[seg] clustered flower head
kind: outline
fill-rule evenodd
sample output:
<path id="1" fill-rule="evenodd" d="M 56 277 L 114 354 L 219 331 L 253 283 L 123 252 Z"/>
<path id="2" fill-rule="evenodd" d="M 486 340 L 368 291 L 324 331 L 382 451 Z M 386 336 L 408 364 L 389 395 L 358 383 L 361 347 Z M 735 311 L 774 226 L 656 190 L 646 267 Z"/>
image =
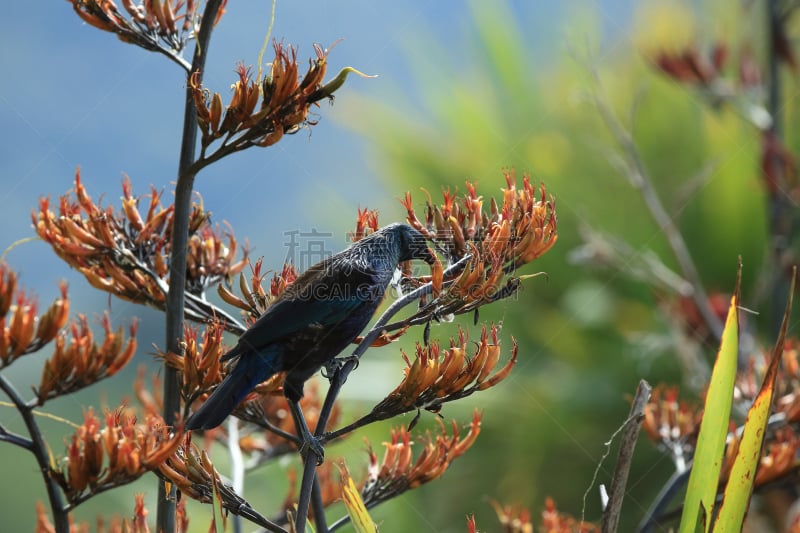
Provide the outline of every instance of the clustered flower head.
<path id="1" fill-rule="evenodd" d="M 800 364 L 798 343 L 797 339 L 791 338 L 784 342 L 783 350 L 774 388 L 775 392 L 774 412 L 783 414 L 787 423 L 800 422 Z M 744 370 L 737 375 L 735 393 L 735 399 L 743 404 L 743 408 L 748 408 L 756 397 L 760 389 L 760 385 L 764 380 L 770 355 L 766 352 L 750 357 Z"/>
<path id="2" fill-rule="evenodd" d="M 201 338 L 199 328 L 187 324 L 184 328 L 183 354 L 158 351 L 157 356 L 163 360 L 165 364 L 174 368 L 180 372 L 182 396 L 187 403 L 191 403 L 220 383 L 224 377 L 220 359 L 224 349 L 222 342 L 224 329 L 220 323 L 211 323 L 204 326 Z"/>
<path id="3" fill-rule="evenodd" d="M 33 225 L 38 235 L 53 248 L 56 254 L 85 276 L 92 286 L 126 300 L 164 309 L 169 273 L 167 263 L 170 252 L 173 206 L 165 207 L 161 204 L 161 194 L 153 188 L 148 196 L 149 202 L 145 213 L 139 210 L 142 198 L 133 196 L 130 181 L 126 176 L 123 182 L 122 210 L 118 211 L 110 207 L 103 208 L 91 199 L 81 181 L 80 172 L 76 171 L 74 193 L 60 196 L 57 212 L 51 210 L 49 198 L 41 198 L 38 211 L 32 213 Z M 236 261 L 237 242 L 231 231 L 223 232 L 209 224 L 209 215 L 201 203 L 194 203 L 190 218 L 190 239 L 188 247 L 187 290 L 190 294 L 201 295 L 208 286 L 241 271 L 246 264 L 247 249 L 242 260 Z M 199 311 L 193 308 L 191 300 L 187 304 L 187 315 L 197 319 Z"/>
<path id="4" fill-rule="evenodd" d="M 104 331 L 104 340 L 100 345 L 95 342 L 93 333 L 84 315 L 79 315 L 78 320 L 72 323 L 69 329 L 69 337 L 66 331 L 56 338 L 53 354 L 44 364 L 40 384 L 35 392 L 40 406 L 50 399 L 77 391 L 101 380 L 114 375 L 126 365 L 134 356 L 137 344 L 135 338 L 138 323 L 134 322 L 130 327 L 127 341 L 121 327 L 115 332 L 112 328 L 108 314 L 104 313 L 102 323 Z"/>
<path id="5" fill-rule="evenodd" d="M 98 516 L 94 530 L 87 521 L 79 524 L 74 523 L 71 514 L 69 518 L 70 522 L 69 533 L 89 533 L 93 531 L 97 533 L 151 533 L 146 521 L 148 513 L 144 503 L 144 494 L 134 494 L 135 502 L 133 516 L 130 522 L 115 514 L 107 524 L 103 516 Z M 35 528 L 35 533 L 56 533 L 56 529 L 50 521 L 44 506 L 39 500 L 36 505 L 37 521 Z M 185 502 L 179 500 L 176 511 L 176 533 L 184 533 L 188 531 L 188 518 L 185 512 Z"/>
<path id="6" fill-rule="evenodd" d="M 495 500 L 489 500 L 496 513 L 498 520 L 502 526 L 504 531 L 508 533 L 533 533 L 534 529 L 531 520 L 531 514 L 529 510 L 521 506 L 503 505 Z M 552 501 L 548 498 L 547 503 L 552 505 Z M 552 530 L 547 529 L 548 533 Z"/>
<path id="7" fill-rule="evenodd" d="M 466 182 L 466 193 L 460 196 L 447 190 L 443 191 L 443 204 L 435 205 L 429 196 L 426 206 L 424 222 L 417 217 L 410 193 L 401 201 L 407 211 L 407 221 L 433 242 L 435 246 L 445 254 L 448 266 L 470 254 L 470 260 L 459 274 L 442 282 L 436 278 L 442 275 L 435 270 L 432 278 L 437 289 L 433 305 L 437 315 L 459 314 L 475 310 L 481 305 L 512 295 L 520 286 L 521 278 L 514 276 L 516 270 L 546 253 L 557 242 L 557 220 L 554 197 L 548 196 L 543 184 L 536 190 L 528 174 L 523 175 L 522 187 L 518 188 L 515 170 L 505 170 L 504 175 L 506 183 L 501 204 L 491 198 L 487 211 L 474 183 Z M 420 314 L 429 314 L 433 309 L 424 309 Z"/>
<path id="8" fill-rule="evenodd" d="M 167 482 L 175 485 L 182 495 L 204 503 L 214 503 L 215 498 L 222 507 L 234 514 L 244 516 L 255 523 L 263 525 L 267 523 L 266 519 L 254 510 L 248 502 L 235 493 L 231 487 L 225 484 L 206 452 L 200 449 L 192 443 L 190 434 L 180 438 L 171 455 L 157 466 L 157 474 Z"/>
<path id="9" fill-rule="evenodd" d="M 371 506 L 438 478 L 446 471 L 452 461 L 467 451 L 475 441 L 480 431 L 481 415 L 476 409 L 467 434 L 461 439 L 458 426 L 454 420 L 452 427 L 452 436 L 448 434 L 444 424 L 439 421 L 442 432 L 433 436 L 427 433 L 422 451 L 414 461 L 413 444 L 409 430 L 402 428 L 392 430 L 390 442 L 383 442 L 385 449 L 383 460 L 379 461 L 377 454 L 370 448 L 368 473 L 361 492 L 366 505 Z"/>
<path id="10" fill-rule="evenodd" d="M 52 467 L 51 475 L 61 486 L 70 502 L 80 501 L 89 495 L 132 482 L 149 470 L 155 470 L 175 451 L 181 439 L 172 435 L 159 417 L 148 416 L 144 424 L 138 424 L 135 416 L 123 408 L 113 411 L 107 410 L 105 416 L 105 427 L 101 427 L 101 423 L 91 408 L 84 413 L 84 421 L 76 430 L 69 443 L 66 456 Z"/>
<path id="11" fill-rule="evenodd" d="M 274 272 L 267 288 L 263 287 L 266 274 L 262 274 L 262 262 L 260 258 L 251 268 L 252 273 L 249 283 L 242 272 L 239 276 L 239 291 L 241 296 L 237 295 L 229 288 L 222 284 L 217 285 L 218 293 L 223 301 L 241 310 L 245 316 L 246 321 L 248 325 L 258 319 L 274 301 L 288 286 L 296 280 L 298 276 L 293 264 L 285 263 L 280 272 Z"/>
<path id="12" fill-rule="evenodd" d="M 194 0 L 146 0 L 142 2 L 136 2 L 132 0 L 120 0 L 127 14 L 120 12 L 113 0 L 68 0 L 79 17 L 88 24 L 102 30 L 114 33 L 124 42 L 134 44 L 151 51 L 161 51 L 165 49 L 178 54 L 183 48 L 187 40 L 194 37 L 199 26 L 201 17 L 197 12 L 198 2 Z M 224 6 L 228 0 L 223 0 L 222 7 L 213 23 L 216 25 L 224 13 Z"/>
<path id="13" fill-rule="evenodd" d="M 413 362 L 403 353 L 407 366 L 404 379 L 388 396 L 373 408 L 373 413 L 385 413 L 386 417 L 416 409 L 426 409 L 437 413 L 444 403 L 468 396 L 477 391 L 487 389 L 496 385 L 507 377 L 517 360 L 517 342 L 512 339 L 511 357 L 501 369 L 494 371 L 500 359 L 501 348 L 498 338 L 498 329 L 494 324 L 489 328 L 483 325 L 480 342 L 476 344 L 472 356 L 468 358 L 468 334 L 459 327 L 458 339 L 451 338 L 449 349 L 442 348 L 439 342 L 432 342 L 427 345 L 417 343 L 415 357 Z"/>
<path id="14" fill-rule="evenodd" d="M 69 301 L 67 297 L 67 287 L 65 283 L 60 284 L 61 297 L 57 298 L 43 315 L 37 315 L 37 301 L 17 288 L 17 275 L 5 262 L 0 262 L 0 368 L 8 366 L 21 356 L 35 352 L 54 339 L 67 322 L 69 314 Z"/>
<path id="15" fill-rule="evenodd" d="M 795 472 L 797 468 L 796 456 L 800 447 L 800 439 L 788 425 L 774 432 L 766 442 L 755 475 L 754 487 L 759 487 Z M 729 478 L 741 441 L 741 434 L 734 431 L 727 444 L 723 461 L 720 477 L 722 483 Z"/>
<path id="16" fill-rule="evenodd" d="M 598 533 L 602 530 L 597 525 L 592 523 L 578 520 L 568 515 L 558 511 L 554 500 L 548 497 L 545 502 L 545 508 L 542 512 L 542 530 L 551 533 Z"/>
<path id="17" fill-rule="evenodd" d="M 696 440 L 702 418 L 702 412 L 699 408 L 684 401 L 679 401 L 679 391 L 677 386 L 670 387 L 660 384 L 653 389 L 649 403 L 645 406 L 643 428 L 650 439 L 655 443 L 667 446 L 671 449 L 676 446 L 690 453 Z"/>
<path id="18" fill-rule="evenodd" d="M 728 47 L 723 42 L 717 42 L 713 46 L 707 58 L 693 45 L 677 52 L 659 51 L 654 58 L 654 63 L 667 75 L 680 82 L 688 84 L 709 85 L 715 81 L 721 74 L 729 54 Z"/>
<path id="19" fill-rule="evenodd" d="M 329 82 L 323 85 L 327 67 L 329 51 L 316 44 L 313 45 L 315 54 L 305 75 L 300 78 L 296 49 L 275 40 L 272 45 L 276 56 L 262 79 L 255 79 L 250 68 L 240 64 L 237 68 L 238 79 L 232 86 L 232 96 L 224 111 L 221 93 L 212 93 L 202 85 L 200 72 L 192 73 L 189 84 L 193 92 L 201 138 L 202 153 L 201 160 L 205 158 L 207 148 L 217 140 L 222 140 L 221 146 L 208 159 L 213 159 L 254 146 L 268 147 L 280 141 L 284 134 L 294 134 L 306 125 L 315 125 L 308 117 L 310 107 L 321 100 L 332 98 L 334 92 L 342 86 L 348 74 L 352 72 L 363 75 L 348 66 Z"/>

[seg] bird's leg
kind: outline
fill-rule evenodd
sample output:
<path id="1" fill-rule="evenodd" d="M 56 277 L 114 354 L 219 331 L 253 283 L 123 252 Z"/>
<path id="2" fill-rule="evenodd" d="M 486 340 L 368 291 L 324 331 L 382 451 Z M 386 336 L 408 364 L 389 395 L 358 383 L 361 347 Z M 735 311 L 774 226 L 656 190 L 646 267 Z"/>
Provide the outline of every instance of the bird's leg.
<path id="1" fill-rule="evenodd" d="M 304 416 L 300 407 L 299 401 L 289 400 L 289 405 L 295 424 L 296 429 L 301 442 L 300 451 L 301 456 L 305 459 L 309 452 L 317 456 L 317 465 L 321 465 L 324 460 L 324 448 L 320 440 L 311 433 L 307 424 Z"/>

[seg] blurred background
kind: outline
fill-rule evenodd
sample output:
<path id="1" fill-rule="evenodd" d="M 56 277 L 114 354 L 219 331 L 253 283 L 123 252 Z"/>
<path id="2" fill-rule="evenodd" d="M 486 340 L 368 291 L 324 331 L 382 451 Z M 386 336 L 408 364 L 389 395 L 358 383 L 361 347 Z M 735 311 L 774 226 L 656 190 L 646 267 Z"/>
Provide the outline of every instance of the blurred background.
<path id="1" fill-rule="evenodd" d="M 747 41 L 757 59 L 763 51 L 760 1 L 735 8 L 726 3 L 602 1 L 480 2 L 325 0 L 314 2 L 278 2 L 273 36 L 299 46 L 299 58 L 311 57 L 315 41 L 327 47 L 342 37 L 329 57 L 331 75 L 348 64 L 377 79 L 349 78 L 333 104 L 319 108 L 319 124 L 267 148 L 238 153 L 204 170 L 195 183 L 215 221 L 227 221 L 271 270 L 279 268 L 288 255 L 291 232 L 322 232 L 327 250 L 344 248 L 358 207 L 378 208 L 382 225 L 406 216 L 397 198 L 410 190 L 421 210 L 427 189 L 437 199 L 442 186 L 463 192 L 465 179 L 476 181 L 483 198 L 501 197 L 502 167 L 528 172 L 557 198 L 560 239 L 554 249 L 525 270 L 549 275 L 527 280 L 517 297 L 482 310 L 481 319 L 503 323 L 503 342 L 508 348 L 512 334 L 520 342 L 519 363 L 509 379 L 500 386 L 445 407 L 443 417 L 467 423 L 475 406 L 484 412 L 483 431 L 470 453 L 454 462 L 443 478 L 373 510 L 382 531 L 465 531 L 464 516 L 475 512 L 481 530 L 499 530 L 490 500 L 527 507 L 536 516 L 551 495 L 563 511 L 579 516 L 585 503 L 586 519 L 597 520 L 601 512 L 594 474 L 607 450 L 605 443 L 628 415 L 629 399 L 639 380 L 677 383 L 689 379 L 675 355 L 672 328 L 662 309 L 661 287 L 633 278 L 631 272 L 573 259 L 580 256 L 583 229 L 615 236 L 631 246 L 622 263 L 633 264 L 652 251 L 670 269 L 678 269 L 661 230 L 616 164 L 620 155 L 591 98 L 601 93 L 632 133 L 656 188 L 683 235 L 708 291 L 731 291 L 735 283 L 737 255 L 744 259 L 744 302 L 760 312 L 765 300 L 752 302 L 766 250 L 765 196 L 759 175 L 761 136 L 732 106 L 709 107 L 699 95 L 658 72 L 651 62 L 654 52 L 695 45 L 704 50 L 720 39 L 735 46 Z M 0 100 L 2 196 L 2 249 L 33 234 L 29 217 L 40 196 L 55 198 L 70 189 L 78 165 L 91 196 L 117 205 L 123 173 L 130 175 L 136 193 L 147 193 L 151 184 L 170 196 L 176 173 L 185 80 L 182 72 L 163 57 L 127 45 L 82 23 L 63 2 L 9 2 L 0 18 Z M 139 354 L 123 373 L 82 393 L 47 404 L 46 411 L 78 420 L 85 407 L 115 406 L 132 395 L 131 382 L 140 364 L 159 372 L 151 354 L 163 343 L 164 315 L 93 291 L 82 277 L 67 269 L 43 242 L 30 242 L 10 250 L 6 259 L 44 306 L 56 296 L 59 279 L 68 280 L 74 309 L 96 319 L 107 308 L 116 326 L 140 317 Z M 237 61 L 254 66 L 269 23 L 269 2 L 242 0 L 230 3 L 213 39 L 204 83 L 226 98 Z M 36 501 L 46 499 L 32 456 L 6 444 L 0 453 L 4 484 L 0 506 L 6 531 L 32 531 Z M 401 380 L 400 348 L 412 349 L 422 330 L 409 333 L 400 344 L 372 350 L 343 390 L 348 414 L 364 413 Z M 632 529 L 671 472 L 672 463 L 643 438 L 636 453 L 620 530 Z M 149 476 L 128 488 L 104 494 L 81 506 L 75 516 L 93 522 L 96 514 L 132 514 L 134 492 L 143 493 L 155 518 L 155 480 Z M 298 464 L 288 459 L 251 475 L 245 496 L 266 515 L 284 499 L 286 469 Z M 372 426 L 328 451 L 329 458 L 344 454 L 356 479 L 365 473 L 364 435 L 377 450 L 393 425 L 408 424 L 410 417 Z M 46 349 L 4 371 L 25 394 L 37 382 Z M 55 456 L 64 453 L 65 424 L 44 422 Z M 207 531 L 211 510 L 199 505 L 189 508 L 193 531 Z M 0 424 L 22 429 L 13 408 L 2 405 Z M 598 469 L 596 482 L 610 482 L 613 454 Z M 432 336 L 447 339 L 455 330 L 453 325 L 434 326 Z M 437 428 L 433 414 L 424 413 L 418 431 Z M 786 112 L 797 113 L 789 93 Z"/>

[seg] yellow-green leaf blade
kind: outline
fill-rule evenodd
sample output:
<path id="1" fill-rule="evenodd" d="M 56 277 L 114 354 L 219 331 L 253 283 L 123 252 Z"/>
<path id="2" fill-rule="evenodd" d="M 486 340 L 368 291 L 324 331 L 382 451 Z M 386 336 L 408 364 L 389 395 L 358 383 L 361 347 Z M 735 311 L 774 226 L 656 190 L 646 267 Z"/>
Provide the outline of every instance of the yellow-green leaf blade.
<path id="1" fill-rule="evenodd" d="M 679 533 L 692 533 L 709 530 L 711 516 L 716 496 L 730 416 L 737 365 L 738 345 L 738 289 L 736 294 L 732 297 L 723 333 L 720 349 L 713 369 L 705 403 L 704 414 L 700 429 L 680 525 Z"/>
<path id="2" fill-rule="evenodd" d="M 724 493 L 724 498 L 714 527 L 715 532 L 740 531 L 749 505 L 760 460 L 771 407 L 774 394 L 774 388 L 779 364 L 783 351 L 790 318 L 795 275 L 794 275 L 781 328 L 769 366 L 760 390 L 748 413 L 739 446 Z"/>
<path id="3" fill-rule="evenodd" d="M 342 498 L 353 525 L 357 533 L 375 533 L 379 530 L 371 517 L 364 503 L 360 493 L 354 482 L 350 476 L 345 464 L 339 464 L 342 490 Z"/>

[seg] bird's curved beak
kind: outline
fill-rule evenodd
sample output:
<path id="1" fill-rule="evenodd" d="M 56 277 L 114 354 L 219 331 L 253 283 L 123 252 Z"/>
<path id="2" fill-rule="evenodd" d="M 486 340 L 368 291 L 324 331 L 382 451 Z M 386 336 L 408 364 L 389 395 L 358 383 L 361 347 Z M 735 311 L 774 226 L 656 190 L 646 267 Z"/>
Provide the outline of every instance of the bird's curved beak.
<path id="1" fill-rule="evenodd" d="M 430 247 L 426 247 L 422 254 L 420 258 L 424 261 L 429 265 L 433 265 L 437 260 L 436 256 L 434 252 Z"/>

